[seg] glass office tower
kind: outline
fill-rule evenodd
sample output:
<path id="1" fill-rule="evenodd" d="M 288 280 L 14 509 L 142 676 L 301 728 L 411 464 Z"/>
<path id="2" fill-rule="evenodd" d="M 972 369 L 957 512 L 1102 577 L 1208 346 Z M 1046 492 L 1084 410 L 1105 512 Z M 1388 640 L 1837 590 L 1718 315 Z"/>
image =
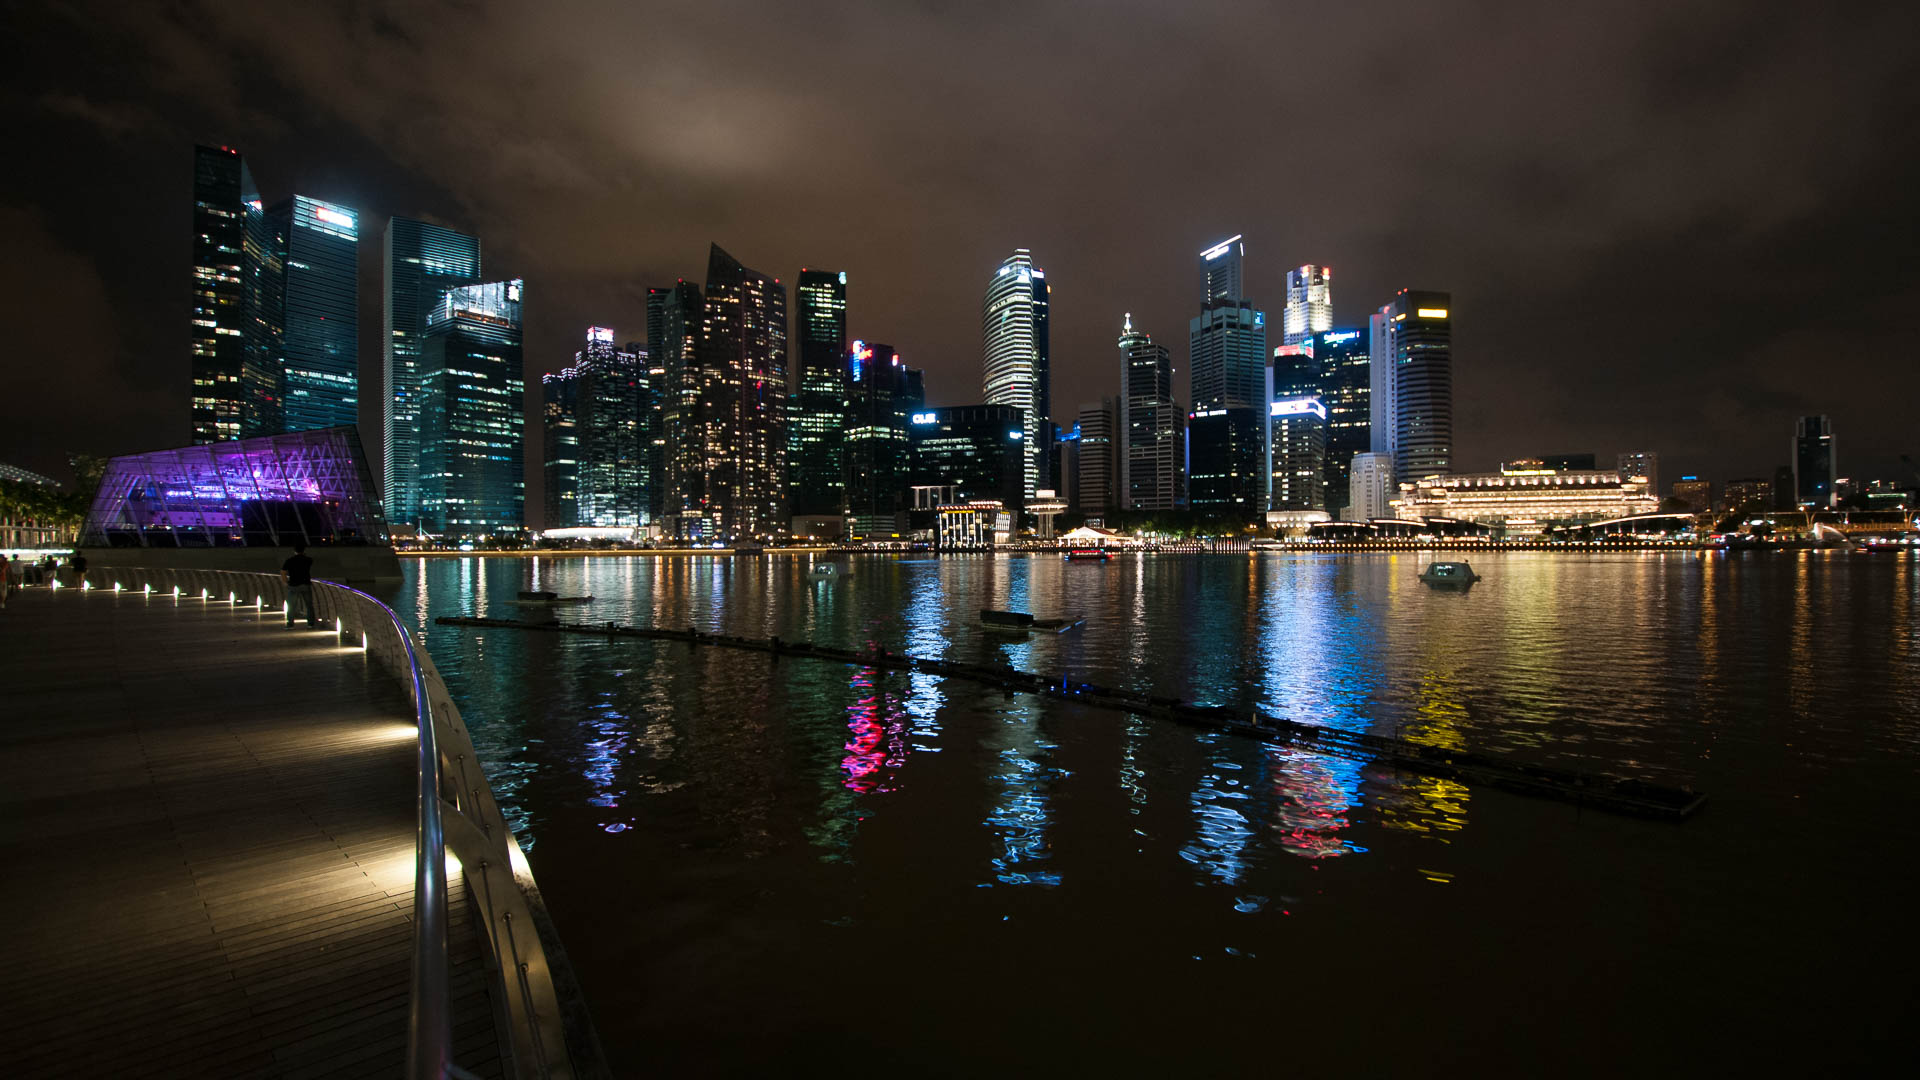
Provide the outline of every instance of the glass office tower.
<path id="1" fill-rule="evenodd" d="M 787 529 L 787 297 L 778 279 L 747 268 L 717 245 L 711 246 L 699 345 L 707 452 L 716 458 L 708 515 L 717 512 L 721 534 L 730 539 L 768 539 Z"/>
<path id="2" fill-rule="evenodd" d="M 282 352 L 285 375 L 284 426 L 289 432 L 358 423 L 357 289 L 358 217 L 353 209 L 297 194 L 267 210 L 266 219 L 280 241 L 284 266 Z"/>
<path id="3" fill-rule="evenodd" d="M 1291 270 L 1287 273 L 1287 292 L 1282 323 L 1282 344 L 1291 345 L 1304 342 L 1314 335 L 1332 329 L 1332 310 L 1330 290 L 1331 269 L 1307 263 Z"/>
<path id="4" fill-rule="evenodd" d="M 846 272 L 802 269 L 795 289 L 798 387 L 789 418 L 789 488 L 791 513 L 796 516 L 838 515 L 847 511 L 847 486 L 845 444 L 848 422 L 849 366 L 846 333 Z"/>
<path id="5" fill-rule="evenodd" d="M 910 508 L 911 454 L 908 431 L 910 417 L 924 409 L 924 391 L 920 373 L 904 366 L 893 347 L 856 340 L 850 346 L 846 368 L 849 373 L 849 399 L 845 431 L 846 492 L 851 537 L 879 540 L 893 539 L 904 534 L 907 512 Z"/>
<path id="6" fill-rule="evenodd" d="M 1395 480 L 1403 483 L 1452 472 L 1451 295 L 1443 292 L 1402 289 L 1382 313 L 1387 338 L 1385 352 L 1392 365 L 1390 417 L 1395 429 L 1392 442 Z"/>
<path id="7" fill-rule="evenodd" d="M 1825 415 L 1802 416 L 1797 420 L 1793 449 L 1793 471 L 1795 500 L 1800 508 L 1830 509 L 1834 502 L 1834 489 L 1837 476 L 1837 462 L 1830 418 Z"/>
<path id="8" fill-rule="evenodd" d="M 381 241 L 386 278 L 383 308 L 383 491 L 388 519 L 397 522 L 415 522 L 419 514 L 419 359 L 429 316 L 447 290 L 481 282 L 481 244 L 477 238 L 422 221 L 396 217 L 388 219 Z"/>
<path id="9" fill-rule="evenodd" d="M 226 147 L 195 146 L 190 334 L 192 359 L 191 440 L 198 444 L 275 434 L 281 430 L 284 376 L 279 357 L 282 273 L 281 246 L 265 213 L 256 184 L 239 151 Z"/>
<path id="10" fill-rule="evenodd" d="M 420 358 L 421 472 L 421 529 L 449 539 L 476 539 L 524 531 L 524 378 L 522 372 L 522 283 L 519 279 L 452 288 L 430 314 Z"/>
<path id="11" fill-rule="evenodd" d="M 1016 249 L 988 279 L 982 306 L 983 354 L 983 392 L 986 403 L 1020 408 L 1022 419 L 1023 495 L 1030 497 L 1050 473 L 1045 423 L 1050 417 L 1050 286 L 1028 249 Z"/>
<path id="12" fill-rule="evenodd" d="M 1122 378 L 1117 452 L 1120 466 L 1119 499 L 1122 508 L 1131 510 L 1169 510 L 1181 500 L 1183 456 L 1178 411 L 1172 395 L 1173 371 L 1169 350 L 1131 326 L 1130 312 L 1123 321 L 1123 332 L 1118 342 L 1122 355 Z"/>
<path id="13" fill-rule="evenodd" d="M 1320 386 L 1315 394 L 1327 408 L 1325 459 L 1326 509 L 1339 519 L 1350 502 L 1351 461 L 1358 454 L 1371 451 L 1371 357 L 1367 334 L 1358 328 L 1318 330 L 1307 339 L 1320 369 Z"/>

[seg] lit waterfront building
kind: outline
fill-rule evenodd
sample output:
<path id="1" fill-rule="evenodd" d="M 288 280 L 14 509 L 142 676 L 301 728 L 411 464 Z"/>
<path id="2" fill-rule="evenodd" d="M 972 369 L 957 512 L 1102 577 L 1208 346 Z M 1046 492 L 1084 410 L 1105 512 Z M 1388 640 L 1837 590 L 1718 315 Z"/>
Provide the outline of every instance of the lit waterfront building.
<path id="1" fill-rule="evenodd" d="M 1265 436 L 1262 430 L 1263 410 L 1240 407 L 1196 411 L 1188 416 L 1188 496 L 1190 508 L 1198 514 L 1250 522 L 1259 521 L 1266 508 L 1268 483 L 1265 473 Z"/>
<path id="2" fill-rule="evenodd" d="M 1673 484 L 1670 492 L 1671 498 L 1685 505 L 1688 512 L 1695 514 L 1702 514 L 1711 510 L 1713 502 L 1711 481 L 1701 479 L 1694 476 L 1685 476 Z M 1650 493 L 1655 489 L 1649 488 Z"/>
<path id="3" fill-rule="evenodd" d="M 850 363 L 846 335 L 846 272 L 802 269 L 795 287 L 795 320 L 797 388 L 789 415 L 789 489 L 791 513 L 796 517 L 841 516 L 848 510 L 845 440 L 848 423 Z"/>
<path id="4" fill-rule="evenodd" d="M 1391 458 L 1383 453 L 1368 452 L 1355 455 L 1352 459 L 1349 484 L 1349 501 L 1343 520 L 1362 522 L 1389 517 L 1392 513 L 1391 502 L 1395 494 L 1392 479 Z"/>
<path id="5" fill-rule="evenodd" d="M 1659 492 L 1658 454 L 1651 451 L 1631 451 L 1617 454 L 1617 468 L 1623 477 L 1641 476 L 1647 479 L 1650 491 Z"/>
<path id="6" fill-rule="evenodd" d="M 1404 289 L 1382 311 L 1385 337 L 1384 352 L 1392 368 L 1389 411 L 1394 428 L 1392 451 L 1395 457 L 1395 473 L 1403 484 L 1429 476 L 1452 472 L 1453 422 L 1450 294 Z M 1379 363 L 1378 349 L 1373 362 Z"/>
<path id="7" fill-rule="evenodd" d="M 542 432 L 544 452 L 544 529 L 576 528 L 580 525 L 578 510 L 580 444 L 578 426 L 580 380 L 575 369 L 569 368 L 542 376 Z"/>
<path id="8" fill-rule="evenodd" d="M 1291 345 L 1305 342 L 1315 335 L 1332 329 L 1332 309 L 1330 289 L 1330 269 L 1306 263 L 1288 272 L 1286 300 L 1283 312 L 1282 344 Z"/>
<path id="9" fill-rule="evenodd" d="M 429 317 L 420 357 L 421 467 L 421 530 L 449 538 L 476 538 L 524 531 L 524 378 L 522 372 L 522 281 L 517 279 L 455 288 L 445 293 Z"/>
<path id="10" fill-rule="evenodd" d="M 383 434 L 382 490 L 389 522 L 416 523 L 419 515 L 419 362 L 429 316 L 447 290 L 481 282 L 481 244 L 477 238 L 425 222 L 394 216 L 388 220 L 382 238 L 385 287 L 382 312 Z"/>
<path id="11" fill-rule="evenodd" d="M 1799 417 L 1793 442 L 1793 492 L 1798 508 L 1830 509 L 1833 505 L 1837 470 L 1836 450 L 1830 419 L 1825 414 Z"/>
<path id="12" fill-rule="evenodd" d="M 723 433 L 720 422 L 720 394 L 699 347 L 704 300 L 699 284 L 681 281 L 668 290 L 654 290 L 649 297 L 649 352 L 663 372 L 660 392 L 663 492 L 660 517 L 671 537 L 711 540 L 718 532 L 718 505 L 724 497 L 719 471 L 723 455 Z"/>
<path id="13" fill-rule="evenodd" d="M 1433 475 L 1399 485 L 1400 498 L 1395 501 L 1396 516 L 1405 519 L 1447 518 L 1487 525 L 1504 530 L 1509 536 L 1537 534 L 1546 527 L 1587 523 L 1656 512 L 1659 503 L 1642 477 L 1623 478 L 1617 470 L 1552 470 L 1536 459 L 1505 463 L 1497 473 Z"/>
<path id="14" fill-rule="evenodd" d="M 1024 463 L 1023 495 L 1033 495 L 1049 472 L 1043 428 L 1050 417 L 1050 286 L 1042 269 L 1034 265 L 1029 249 L 1018 249 L 997 268 L 987 283 L 982 310 L 983 346 L 983 394 L 987 403 L 1020 408 L 1023 419 L 1022 451 Z"/>
<path id="15" fill-rule="evenodd" d="M 282 291 L 281 356 L 284 368 L 283 426 L 287 432 L 355 424 L 358 420 L 358 214 L 351 208 L 297 194 L 265 211 L 269 228 L 281 240 L 284 271 Z"/>
<path id="16" fill-rule="evenodd" d="M 943 489 L 952 504 L 988 501 L 1016 516 L 1025 508 L 1023 444 L 1026 420 L 1017 408 L 1003 405 L 973 405 L 922 409 L 908 415 L 908 432 L 912 450 L 912 487 Z"/>
<path id="17" fill-rule="evenodd" d="M 195 156 L 190 333 L 192 359 L 191 440 L 198 444 L 277 434 L 283 423 L 284 372 L 279 357 L 283 275 L 281 246 L 264 211 L 256 183 L 238 151 L 225 147 L 195 146 Z"/>
<path id="18" fill-rule="evenodd" d="M 1119 486 L 1120 508 L 1132 510 L 1170 510 L 1181 500 L 1183 459 L 1178 409 L 1173 398 L 1173 369 L 1169 351 L 1146 334 L 1131 327 L 1130 312 L 1123 321 L 1123 332 L 1118 342 L 1122 355 L 1122 391 L 1120 403 Z"/>
<path id="19" fill-rule="evenodd" d="M 1397 419 L 1394 412 L 1395 402 L 1392 321 L 1393 305 L 1389 304 L 1370 315 L 1368 330 L 1370 397 L 1370 451 L 1385 455 L 1390 464 L 1396 457 Z"/>
<path id="20" fill-rule="evenodd" d="M 1728 481 L 1724 489 L 1725 508 L 1733 514 L 1769 510 L 1772 503 L 1772 481 L 1760 478 L 1745 478 Z"/>
<path id="21" fill-rule="evenodd" d="M 575 354 L 572 366 L 542 381 L 549 388 L 572 383 L 560 396 L 573 404 L 573 511 L 570 526 L 602 528 L 633 528 L 648 524 L 647 495 L 642 476 L 643 455 L 639 429 L 642 403 L 642 357 L 615 346 L 611 327 L 588 327 L 585 347 Z"/>
<path id="22" fill-rule="evenodd" d="M 715 244 L 711 247 L 701 333 L 702 366 L 710 376 L 709 389 L 719 396 L 715 404 L 720 436 L 720 533 L 731 539 L 769 539 L 788 528 L 787 497 L 787 297 L 778 279 L 747 268 Z"/>
<path id="23" fill-rule="evenodd" d="M 657 527 L 661 500 L 661 405 L 659 392 L 663 374 L 645 341 L 629 341 L 622 350 L 634 357 L 637 383 L 635 398 L 637 410 L 635 440 L 638 457 L 635 469 L 639 495 L 636 504 L 637 519 L 643 525 Z"/>
<path id="24" fill-rule="evenodd" d="M 910 418 L 924 409 L 923 373 L 904 366 L 894 347 L 855 340 L 848 349 L 849 392 L 844 433 L 845 488 L 851 537 L 881 540 L 897 539 L 905 533 L 907 513 L 911 507 L 912 451 L 909 434 Z"/>
<path id="25" fill-rule="evenodd" d="M 1349 503 L 1349 482 L 1353 457 L 1370 451 L 1372 438 L 1371 417 L 1371 356 L 1366 334 L 1358 328 L 1316 331 L 1309 340 L 1321 371 L 1321 384 L 1317 395 L 1328 409 L 1325 458 L 1326 510 L 1340 518 Z"/>
<path id="26" fill-rule="evenodd" d="M 1269 477 L 1269 511 L 1280 512 L 1326 511 L 1324 463 L 1328 411 L 1324 403 L 1313 396 L 1275 399 L 1268 407 L 1268 454 L 1266 460 Z"/>
<path id="27" fill-rule="evenodd" d="M 1075 508 L 1079 513 L 1090 516 L 1101 516 L 1120 508 L 1118 481 L 1121 473 L 1118 454 L 1121 443 L 1121 398 L 1104 397 L 1097 402 L 1081 404 L 1078 416 L 1078 467 Z"/>

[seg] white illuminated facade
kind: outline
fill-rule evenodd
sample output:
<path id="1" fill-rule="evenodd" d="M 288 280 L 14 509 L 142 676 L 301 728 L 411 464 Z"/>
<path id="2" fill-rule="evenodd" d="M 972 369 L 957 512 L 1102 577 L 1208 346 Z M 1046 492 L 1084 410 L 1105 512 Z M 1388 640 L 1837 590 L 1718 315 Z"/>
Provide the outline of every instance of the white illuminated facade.
<path id="1" fill-rule="evenodd" d="M 987 283 L 982 310 L 983 346 L 983 392 L 986 403 L 1020 408 L 1023 418 L 1023 495 L 1032 497 L 1045 476 L 1049 448 L 1046 423 L 1050 419 L 1048 286 L 1044 271 L 1034 265 L 1029 249 L 1018 249 L 995 270 Z"/>
<path id="2" fill-rule="evenodd" d="M 1330 269 L 1306 263 L 1288 272 L 1286 301 L 1283 313 L 1283 345 L 1295 345 L 1307 340 L 1314 334 L 1332 329 L 1332 308 L 1330 292 Z"/>
<path id="3" fill-rule="evenodd" d="M 1644 477 L 1625 477 L 1617 470 L 1552 470 L 1533 460 L 1505 463 L 1499 472 L 1434 476 L 1399 484 L 1400 497 L 1392 504 L 1400 519 L 1448 518 L 1484 524 L 1505 530 L 1510 535 L 1529 535 L 1551 526 L 1581 524 L 1656 512 L 1659 504 Z"/>
<path id="4" fill-rule="evenodd" d="M 1392 459 L 1390 454 L 1374 452 L 1354 454 L 1349 481 L 1349 502 L 1345 516 L 1346 520 L 1363 522 L 1390 516 L 1395 489 L 1392 480 Z"/>

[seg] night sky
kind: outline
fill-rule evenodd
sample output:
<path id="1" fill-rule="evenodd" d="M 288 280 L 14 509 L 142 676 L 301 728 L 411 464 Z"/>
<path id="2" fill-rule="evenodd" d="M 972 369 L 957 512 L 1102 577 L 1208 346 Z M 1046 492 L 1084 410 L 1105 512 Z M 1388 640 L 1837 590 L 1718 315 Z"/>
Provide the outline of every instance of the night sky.
<path id="1" fill-rule="evenodd" d="M 1356 325 L 1401 286 L 1453 293 L 1457 469 L 1472 472 L 1538 453 L 1656 449 L 1664 478 L 1765 476 L 1785 461 L 1796 414 L 1832 414 L 1842 476 L 1904 478 L 1899 454 L 1920 455 L 1920 374 L 1909 327 L 1920 306 L 1920 5 L 1556 4 L 536 3 L 475 0 L 440 4 L 7 4 L 4 75 L 9 167 L 0 171 L 6 346 L 0 460 L 65 477 L 67 452 L 117 453 L 186 443 L 192 144 L 238 147 L 271 202 L 298 190 L 362 212 L 361 411 L 371 450 L 378 430 L 380 228 L 388 214 L 423 217 L 482 237 L 488 278 L 526 277 L 528 376 L 566 365 L 591 322 L 643 339 L 645 288 L 703 275 L 709 241 L 790 284 L 802 265 L 849 272 L 849 335 L 892 344 L 926 375 L 932 405 L 979 402 L 980 300 L 988 275 L 1014 247 L 1030 247 L 1053 285 L 1054 411 L 1070 425 L 1078 403 L 1117 390 L 1121 313 L 1171 347 L 1186 396 L 1186 323 L 1198 304 L 1197 252 L 1234 232 L 1247 236 L 1247 289 L 1277 329 L 1286 268 L 1311 260 L 1332 267 L 1336 324 Z"/>

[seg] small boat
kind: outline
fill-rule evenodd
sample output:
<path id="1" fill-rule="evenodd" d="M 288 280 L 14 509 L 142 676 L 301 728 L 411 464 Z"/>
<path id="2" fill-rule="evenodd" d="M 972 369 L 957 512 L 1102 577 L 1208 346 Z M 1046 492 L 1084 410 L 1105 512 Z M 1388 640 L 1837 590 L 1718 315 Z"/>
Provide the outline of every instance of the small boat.
<path id="1" fill-rule="evenodd" d="M 1061 633 L 1083 625 L 1084 619 L 1072 618 L 1037 619 L 1030 613 L 984 609 L 980 610 L 981 624 L 987 629 L 1000 632 L 1024 634 L 1035 632 Z"/>
<path id="2" fill-rule="evenodd" d="M 520 591 L 512 603 L 521 605 L 546 606 L 587 603 L 594 599 L 593 595 L 579 596 L 560 596 L 556 592 L 540 590 L 541 591 Z"/>
<path id="3" fill-rule="evenodd" d="M 832 581 L 844 579 L 847 575 L 838 565 L 828 562 L 821 562 L 813 565 L 809 570 L 807 575 L 810 580 L 817 581 Z"/>
<path id="4" fill-rule="evenodd" d="M 1106 562 L 1112 559 L 1112 554 L 1104 549 L 1077 549 L 1068 551 L 1063 554 L 1063 561 L 1089 561 Z"/>
<path id="5" fill-rule="evenodd" d="M 1453 587 L 1468 587 L 1481 579 L 1468 562 L 1449 562 L 1435 561 L 1428 564 L 1422 569 L 1419 575 L 1420 580 L 1432 586 Z"/>

